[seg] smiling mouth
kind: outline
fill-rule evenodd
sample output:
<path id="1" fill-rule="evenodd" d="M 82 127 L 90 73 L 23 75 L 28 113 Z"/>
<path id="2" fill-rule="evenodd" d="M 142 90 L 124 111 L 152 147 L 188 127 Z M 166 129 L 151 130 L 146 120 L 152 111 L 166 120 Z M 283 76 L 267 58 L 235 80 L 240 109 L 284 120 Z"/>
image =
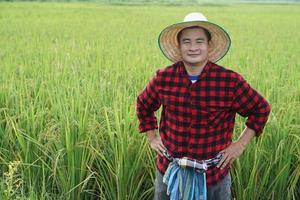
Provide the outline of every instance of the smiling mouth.
<path id="1" fill-rule="evenodd" d="M 188 56 L 199 56 L 201 54 L 188 54 Z"/>

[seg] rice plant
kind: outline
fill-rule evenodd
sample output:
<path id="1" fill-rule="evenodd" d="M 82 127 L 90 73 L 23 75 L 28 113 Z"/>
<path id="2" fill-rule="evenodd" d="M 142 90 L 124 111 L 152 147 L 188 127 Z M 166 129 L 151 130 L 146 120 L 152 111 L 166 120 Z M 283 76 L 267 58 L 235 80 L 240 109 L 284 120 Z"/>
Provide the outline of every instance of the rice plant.
<path id="1" fill-rule="evenodd" d="M 300 24 L 299 5 L 233 5 L 211 6 L 207 5 L 189 6 L 114 6 L 92 3 L 85 4 L 77 3 L 0 3 L 0 164 L 0 199 L 111 199 L 115 200 L 134 199 L 152 199 L 155 167 L 155 155 L 149 147 L 143 135 L 138 133 L 135 111 L 135 101 L 138 94 L 158 68 L 164 67 L 170 64 L 162 55 L 156 43 L 158 35 L 165 26 L 180 21 L 185 14 L 192 11 L 201 11 L 212 21 L 225 26 L 232 38 L 232 47 L 229 54 L 219 63 L 242 74 L 252 86 L 262 93 L 271 102 L 272 110 L 269 121 L 262 136 L 252 141 L 242 156 L 235 162 L 231 172 L 233 180 L 233 192 L 236 199 L 288 199 L 295 200 L 300 198 L 300 69 L 300 44 L 298 28 Z M 237 117 L 234 138 L 237 138 L 244 126 L 244 119 Z"/>

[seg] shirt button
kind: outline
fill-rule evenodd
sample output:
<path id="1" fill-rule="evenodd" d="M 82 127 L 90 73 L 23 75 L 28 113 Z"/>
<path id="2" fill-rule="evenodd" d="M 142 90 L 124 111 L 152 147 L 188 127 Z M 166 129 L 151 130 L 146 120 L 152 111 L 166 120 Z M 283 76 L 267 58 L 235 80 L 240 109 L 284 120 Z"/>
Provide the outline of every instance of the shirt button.
<path id="1" fill-rule="evenodd" d="M 194 127 L 194 123 L 192 122 L 191 122 L 189 127 L 192 128 Z"/>

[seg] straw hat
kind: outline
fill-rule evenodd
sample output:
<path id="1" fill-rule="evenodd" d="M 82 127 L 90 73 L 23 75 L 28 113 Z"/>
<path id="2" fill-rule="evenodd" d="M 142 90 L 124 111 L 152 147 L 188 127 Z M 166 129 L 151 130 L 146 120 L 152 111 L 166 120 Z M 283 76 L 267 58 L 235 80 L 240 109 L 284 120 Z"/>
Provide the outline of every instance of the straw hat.
<path id="1" fill-rule="evenodd" d="M 229 36 L 227 32 L 221 27 L 213 23 L 207 21 L 207 18 L 201 13 L 190 13 L 185 17 L 183 22 L 171 25 L 164 29 L 160 34 L 158 40 L 159 46 L 161 50 L 166 57 L 173 62 L 181 61 L 182 59 L 179 49 L 179 45 L 177 39 L 177 34 L 183 29 L 189 27 L 195 26 L 199 26 L 204 28 L 208 30 L 211 35 L 211 43 L 210 48 L 208 54 L 208 59 L 212 62 L 216 62 L 225 56 L 228 51 L 230 47 L 231 41 Z"/>

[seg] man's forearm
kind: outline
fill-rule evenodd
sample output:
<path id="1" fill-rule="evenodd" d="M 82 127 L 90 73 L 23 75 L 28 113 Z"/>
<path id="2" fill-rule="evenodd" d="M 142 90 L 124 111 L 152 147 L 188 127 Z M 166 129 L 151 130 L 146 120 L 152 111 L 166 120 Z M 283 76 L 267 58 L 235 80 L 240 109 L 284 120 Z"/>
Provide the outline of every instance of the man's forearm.
<path id="1" fill-rule="evenodd" d="M 247 145 L 255 135 L 255 131 L 254 130 L 247 127 L 246 127 L 238 139 L 237 142 L 241 143 L 245 148 Z"/>

